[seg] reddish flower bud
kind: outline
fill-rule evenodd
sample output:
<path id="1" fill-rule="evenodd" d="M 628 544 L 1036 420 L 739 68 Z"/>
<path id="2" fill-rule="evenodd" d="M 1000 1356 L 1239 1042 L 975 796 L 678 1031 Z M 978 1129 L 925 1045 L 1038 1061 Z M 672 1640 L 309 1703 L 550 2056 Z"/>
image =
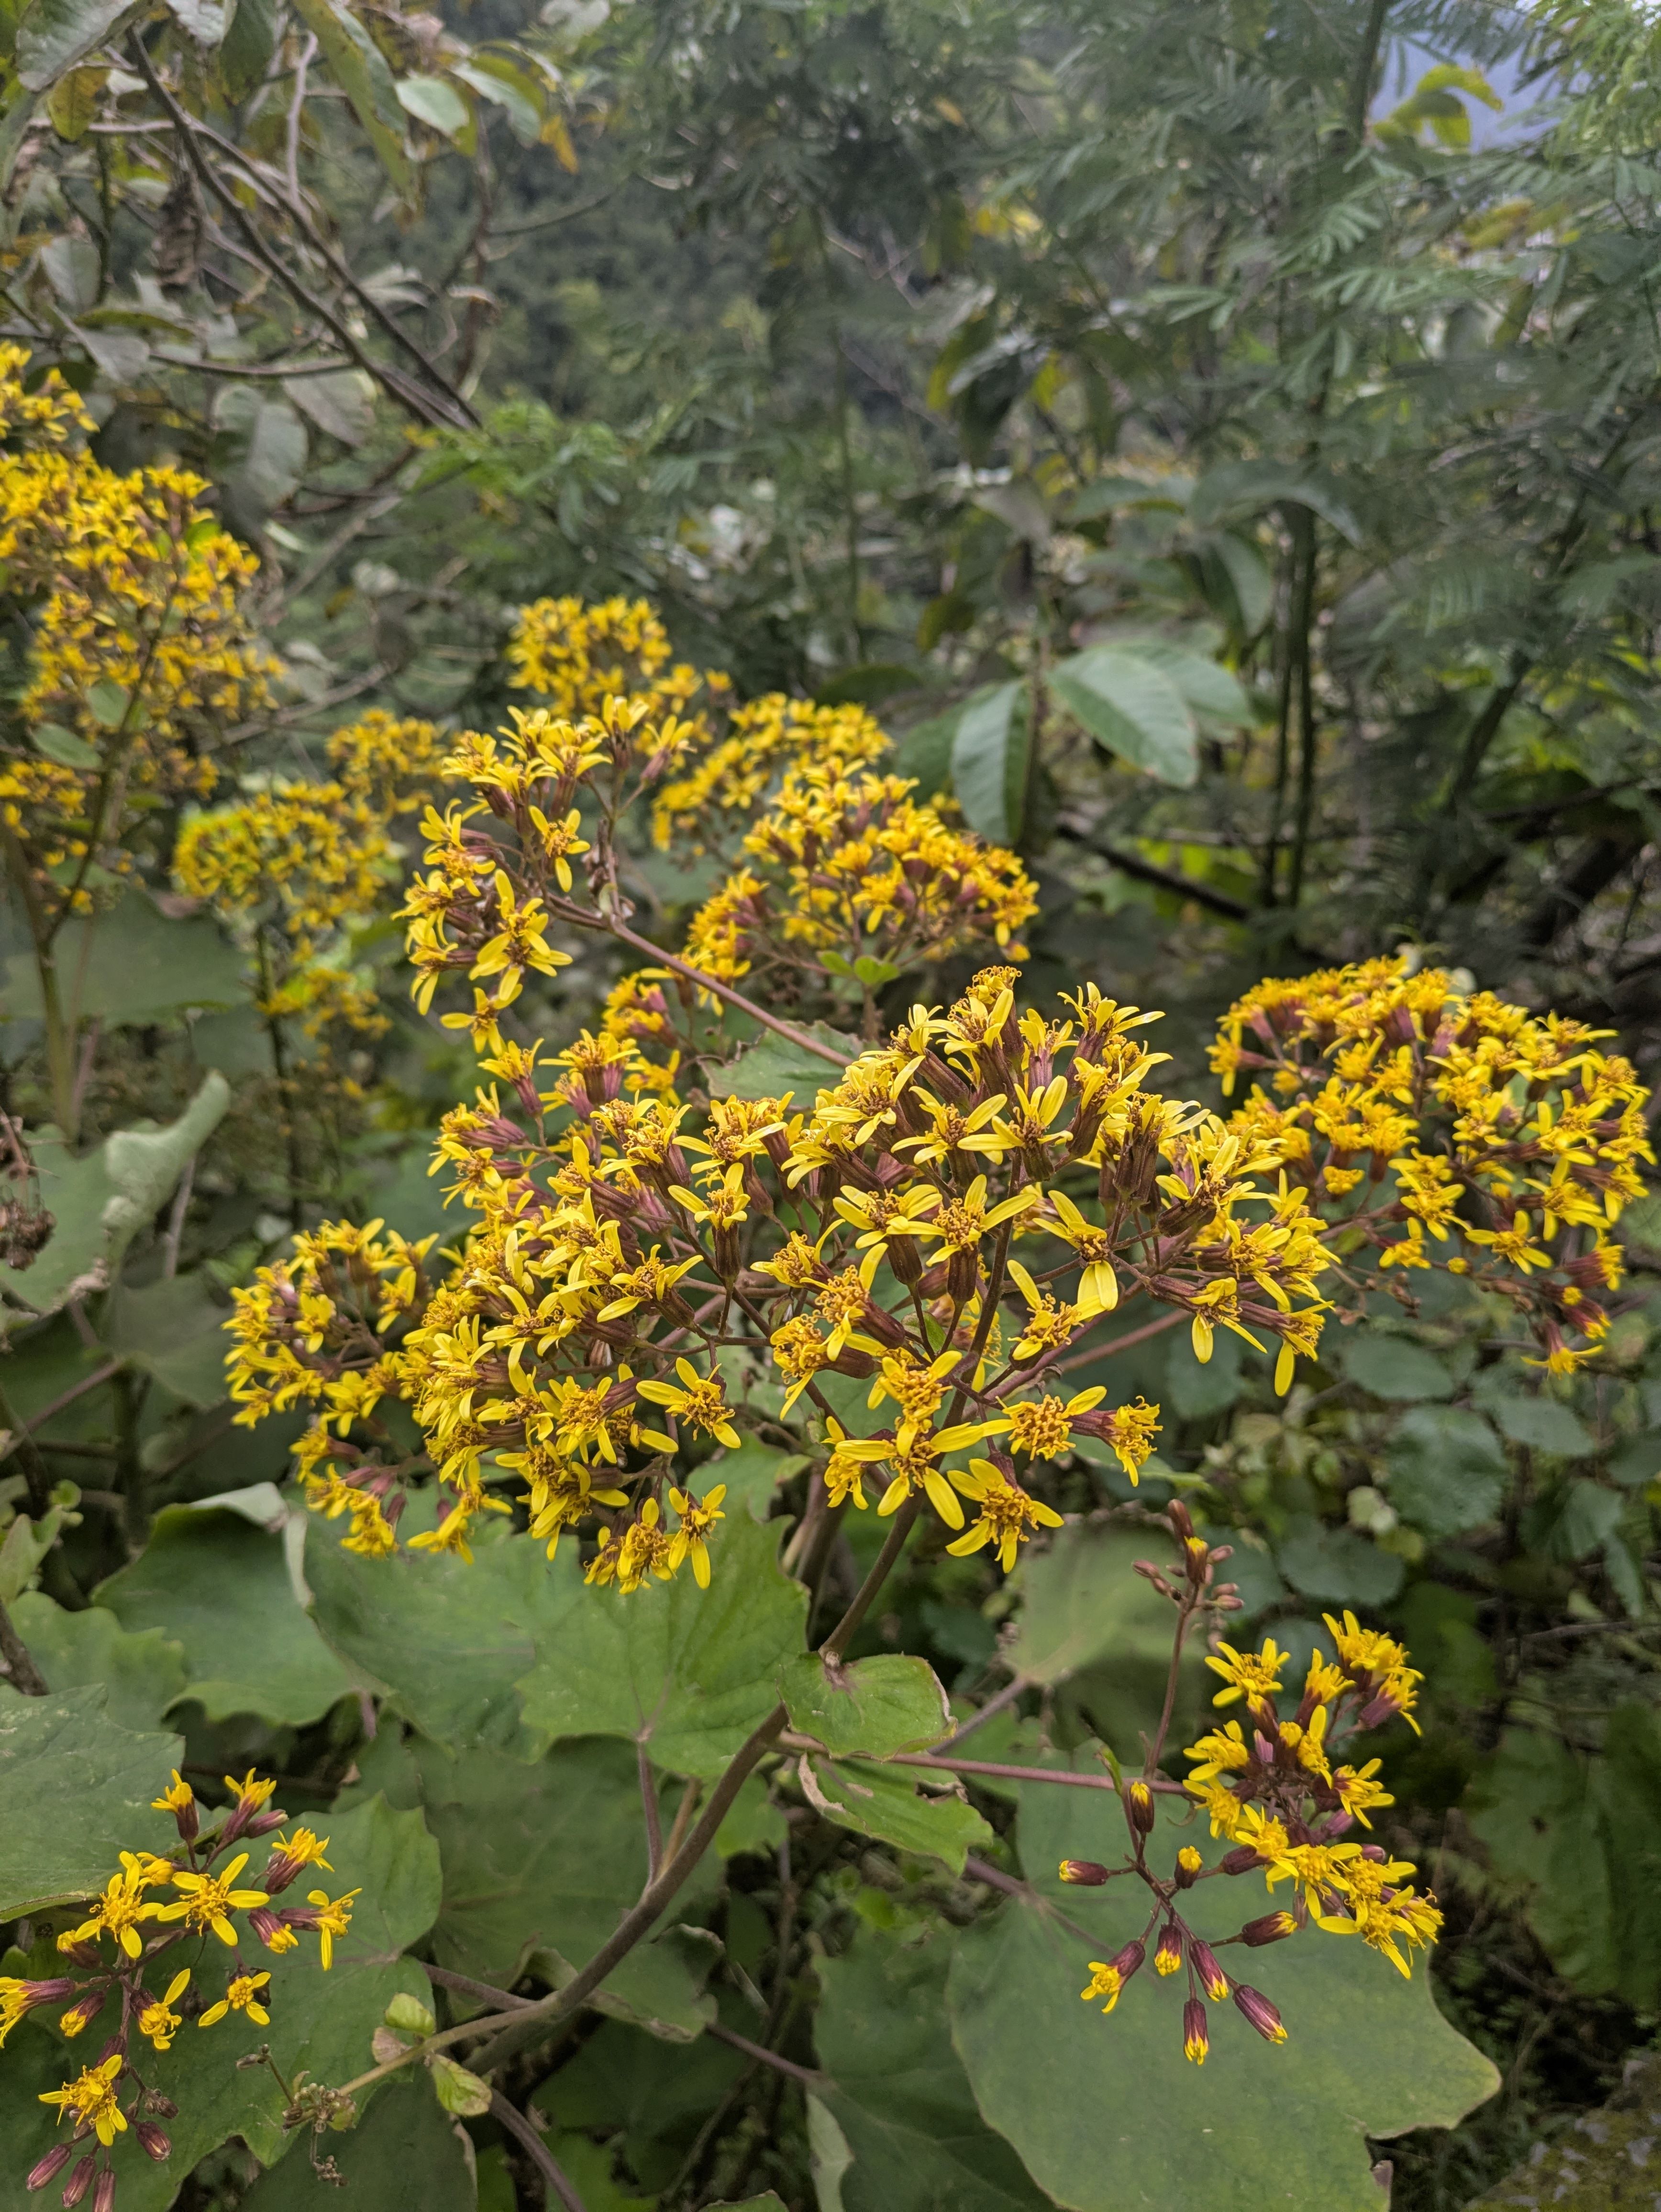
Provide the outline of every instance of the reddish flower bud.
<path id="1" fill-rule="evenodd" d="M 82 2201 L 92 2184 L 96 2163 L 94 2154 L 88 2153 L 80 2160 L 73 2169 L 61 2195 L 61 2202 L 68 2212 Z"/>
<path id="2" fill-rule="evenodd" d="M 290 1818 L 285 1811 L 273 1808 L 258 1814 L 247 1823 L 244 1832 L 250 1838 L 256 1838 L 274 1832 L 285 1825 Z"/>
<path id="3" fill-rule="evenodd" d="M 103 2008 L 108 1992 L 107 1987 L 100 1987 L 88 1992 L 60 2015 L 58 2025 L 61 2032 L 67 2036 L 77 2035 L 95 2019 Z"/>
<path id="4" fill-rule="evenodd" d="M 1080 1886 L 1102 1886 L 1110 1878 L 1110 1869 L 1100 1863 L 1068 1859 L 1060 1863 L 1060 1878 L 1062 1882 Z"/>
<path id="5" fill-rule="evenodd" d="M 1151 1832 L 1155 1824 L 1156 1810 L 1153 1791 L 1144 1781 L 1133 1781 L 1125 1789 L 1124 1800 L 1128 1819 L 1133 1830 L 1142 1835 Z"/>
<path id="6" fill-rule="evenodd" d="M 1205 1996 L 1214 2002 L 1220 2001 L 1229 1994 L 1229 1979 L 1209 1946 L 1196 1937 L 1190 1937 L 1189 1948 L 1189 1960 Z"/>
<path id="7" fill-rule="evenodd" d="M 1228 1875 L 1240 1875 L 1266 1863 L 1252 1848 L 1242 1845 L 1235 1847 L 1226 1853 L 1220 1862 L 1220 1871 Z"/>
<path id="8" fill-rule="evenodd" d="M 1249 1985 L 1239 1984 L 1233 1992 L 1235 2004 L 1243 2015 L 1264 2039 L 1277 2044 L 1287 2040 L 1287 2033 L 1277 2009 L 1270 2001 Z"/>
<path id="9" fill-rule="evenodd" d="M 40 2158 L 28 2173 L 25 2184 L 27 2191 L 34 2191 L 45 2188 L 58 2174 L 73 2154 L 74 2144 L 65 2142 L 56 2145 Z"/>
<path id="10" fill-rule="evenodd" d="M 1175 1921 L 1167 1921 L 1160 1931 L 1156 1946 L 1154 1962 L 1157 1972 L 1164 1978 L 1179 1972 L 1183 1960 L 1183 1948 L 1182 1935 Z"/>
<path id="11" fill-rule="evenodd" d="M 1184 2002 L 1183 2018 L 1184 2056 L 1196 2064 L 1203 2064 L 1209 2050 L 1208 2029 L 1204 2004 L 1200 1999 L 1190 1998 Z"/>
<path id="12" fill-rule="evenodd" d="M 1178 1853 L 1173 1879 L 1177 1887 L 1184 1889 L 1193 1885 L 1203 1869 L 1203 1862 L 1201 1853 L 1190 1844 L 1183 1848 Z"/>
<path id="13" fill-rule="evenodd" d="M 1296 1932 L 1296 1923 L 1289 1911 L 1278 1911 L 1249 1922 L 1240 1931 L 1242 1941 L 1250 1948 L 1260 1948 L 1289 1937 Z"/>
<path id="14" fill-rule="evenodd" d="M 149 2157 L 159 2163 L 170 2157 L 171 2147 L 170 2139 L 162 2128 L 150 2121 L 139 2121 L 135 2124 L 134 2132 L 138 2143 Z"/>
<path id="15" fill-rule="evenodd" d="M 113 2169 L 107 2168 L 99 2175 L 93 2201 L 93 2212 L 111 2212 L 114 2203 L 116 2186 L 116 2177 Z"/>

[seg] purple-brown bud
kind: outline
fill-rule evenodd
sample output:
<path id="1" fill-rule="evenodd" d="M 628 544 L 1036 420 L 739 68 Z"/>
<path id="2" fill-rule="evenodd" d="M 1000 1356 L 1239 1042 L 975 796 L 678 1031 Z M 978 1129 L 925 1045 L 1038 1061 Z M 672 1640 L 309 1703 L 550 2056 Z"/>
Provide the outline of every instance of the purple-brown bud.
<path id="1" fill-rule="evenodd" d="M 1162 1977 L 1167 1977 L 1179 1972 L 1183 1962 L 1183 1947 L 1182 1933 L 1174 1921 L 1167 1921 L 1161 1929 L 1156 1946 L 1154 1961 L 1156 1972 Z"/>
<path id="2" fill-rule="evenodd" d="M 1190 1998 L 1184 2002 L 1183 2018 L 1184 2056 L 1196 2064 L 1203 2064 L 1209 2051 L 1208 2027 L 1203 2002 L 1196 1998 Z"/>
<path id="3" fill-rule="evenodd" d="M 1287 2033 L 1277 2009 L 1270 2001 L 1249 1985 L 1238 1984 L 1233 1992 L 1235 2004 L 1243 2015 L 1265 2040 L 1277 2044 L 1287 2040 Z"/>
<path id="4" fill-rule="evenodd" d="M 1229 1994 L 1229 1979 L 1209 1946 L 1199 1938 L 1190 1936 L 1189 1947 L 1189 1961 L 1205 1996 L 1214 2002 L 1220 2002 Z"/>
<path id="5" fill-rule="evenodd" d="M 94 2195 L 93 2212 L 112 2212 L 116 2192 L 116 2177 L 113 2169 L 106 2168 L 99 2175 Z"/>
<path id="6" fill-rule="evenodd" d="M 60 2201 L 69 2212 L 84 2198 L 93 2181 L 96 2162 L 94 2155 L 88 2153 L 76 2164 L 62 2192 Z"/>
<path id="7" fill-rule="evenodd" d="M 58 2024 L 61 2033 L 70 2037 L 77 2035 L 94 2021 L 103 2009 L 109 1990 L 105 1986 L 89 1990 L 61 2014 Z"/>
<path id="8" fill-rule="evenodd" d="M 1289 1911 L 1277 1911 L 1249 1922 L 1240 1931 L 1241 1940 L 1250 1948 L 1261 1948 L 1291 1936 L 1296 1932 L 1296 1923 Z"/>
<path id="9" fill-rule="evenodd" d="M 155 2123 L 148 2120 L 135 2123 L 134 2131 L 137 2140 L 148 2156 L 157 2162 L 165 2161 L 171 2154 L 171 2142 L 165 2130 Z"/>
<path id="10" fill-rule="evenodd" d="M 1146 1782 L 1136 1779 L 1125 1787 L 1124 1802 L 1128 1818 L 1132 1829 L 1139 1834 L 1147 1835 L 1153 1831 L 1156 1819 L 1156 1808 L 1153 1792 Z"/>
<path id="11" fill-rule="evenodd" d="M 1173 1875 L 1173 1880 L 1177 1888 L 1184 1889 L 1192 1886 L 1203 1869 L 1203 1861 L 1201 1853 L 1189 1844 L 1179 1850 Z"/>
<path id="12" fill-rule="evenodd" d="M 1066 1858 L 1060 1864 L 1060 1878 L 1062 1882 L 1080 1886 L 1101 1886 L 1110 1879 L 1110 1869 L 1098 1863 Z"/>
<path id="13" fill-rule="evenodd" d="M 1220 1871 L 1227 1875 L 1240 1875 L 1267 1863 L 1252 1847 L 1241 1845 L 1231 1849 L 1219 1863 Z"/>
<path id="14" fill-rule="evenodd" d="M 73 2154 L 74 2144 L 65 2142 L 55 2145 L 39 2160 L 27 2175 L 25 2186 L 29 2192 L 44 2189 L 57 2176 Z"/>

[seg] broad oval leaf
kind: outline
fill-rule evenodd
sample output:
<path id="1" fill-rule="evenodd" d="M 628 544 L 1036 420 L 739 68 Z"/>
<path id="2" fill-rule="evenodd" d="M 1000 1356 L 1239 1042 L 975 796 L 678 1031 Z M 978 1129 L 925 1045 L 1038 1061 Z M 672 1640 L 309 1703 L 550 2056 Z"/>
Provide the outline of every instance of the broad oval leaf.
<path id="1" fill-rule="evenodd" d="M 711 1097 L 755 1099 L 790 1095 L 798 1111 L 810 1107 L 820 1089 L 831 1087 L 839 1079 L 839 1067 L 832 1059 L 815 1053 L 775 1031 L 766 1031 L 739 1051 L 732 1060 L 709 1071 Z M 856 1057 L 861 1048 L 858 1039 L 819 1023 L 804 1025 L 804 1033 L 818 1038 L 846 1062 Z"/>
<path id="2" fill-rule="evenodd" d="M 848 1664 L 828 1666 L 817 1653 L 800 1654 L 779 1672 L 779 1688 L 794 1730 L 812 1737 L 832 1754 L 861 1753 L 883 1759 L 895 1753 L 924 1750 L 952 1733 L 952 1722 L 944 1690 L 926 1660 L 908 1655 L 883 1654 Z"/>
<path id="3" fill-rule="evenodd" d="M 398 100 L 407 113 L 452 139 L 466 129 L 472 120 L 472 110 L 459 91 L 444 78 L 428 76 L 415 76 L 398 81 L 396 88 Z"/>
<path id="4" fill-rule="evenodd" d="M 167 1734 L 134 1734 L 108 1717 L 106 1686 L 95 1681 L 36 1698 L 6 1696 L 0 1708 L 0 1921 L 6 1921 L 99 1891 L 119 1866 L 118 1853 L 123 1849 L 162 1850 L 175 1838 L 171 1817 L 150 1808 L 183 1752 L 179 1738 Z"/>
<path id="5" fill-rule="evenodd" d="M 1058 699 L 1097 740 L 1129 764 L 1173 787 L 1189 789 L 1198 779 L 1196 727 L 1188 704 L 1171 675 L 1136 648 L 1101 645 L 1057 663 L 1050 672 L 1050 687 Z"/>
<path id="6" fill-rule="evenodd" d="M 951 746 L 952 787 L 970 827 L 993 844 L 1007 847 L 1020 832 L 1019 795 L 1025 779 L 1027 716 L 1020 711 L 1025 700 L 1026 684 L 1018 680 L 988 688 L 973 695 L 958 714 Z"/>
<path id="7" fill-rule="evenodd" d="M 1231 516 L 1259 513 L 1270 507 L 1296 504 L 1308 508 L 1352 544 L 1360 544 L 1361 526 L 1335 481 L 1323 471 L 1273 459 L 1261 459 L 1226 465 L 1208 471 L 1196 486 L 1189 507 L 1189 518 L 1202 527 Z"/>
<path id="8" fill-rule="evenodd" d="M 32 91 L 43 90 L 106 37 L 125 11 L 128 0 L 32 0 L 16 25 L 15 65 L 21 85 Z"/>

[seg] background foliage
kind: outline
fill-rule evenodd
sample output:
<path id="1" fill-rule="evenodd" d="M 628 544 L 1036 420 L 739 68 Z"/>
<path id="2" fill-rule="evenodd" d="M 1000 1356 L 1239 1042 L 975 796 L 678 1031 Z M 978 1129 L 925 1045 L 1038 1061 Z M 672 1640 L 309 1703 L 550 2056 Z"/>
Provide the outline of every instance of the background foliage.
<path id="1" fill-rule="evenodd" d="M 411 1012 L 392 915 L 440 733 L 505 706 L 502 654 L 514 607 L 545 593 L 651 597 L 681 653 L 763 689 L 876 707 L 904 770 L 1019 848 L 1041 885 L 1028 974 L 1035 998 L 1079 975 L 1169 1010 L 1177 1082 L 1208 1097 L 1199 1041 L 1237 991 L 1262 974 L 1412 947 L 1483 986 L 1614 1030 L 1652 1081 L 1661 1053 L 1655 805 L 1661 179 L 1653 165 L 1655 30 L 1622 5 L 806 0 L 805 5 L 478 1 L 446 19 L 344 0 L 122 9 L 35 0 L 4 21 L 3 333 L 77 392 L 105 467 L 179 464 L 256 571 L 270 696 L 190 740 L 219 777 L 210 805 L 268 820 L 284 783 L 344 793 L 290 828 L 299 850 L 344 852 L 352 760 L 399 763 L 366 798 L 347 899 L 270 861 L 250 884 L 180 864 L 201 790 L 156 789 L 122 821 L 119 871 L 97 850 L 92 913 L 64 921 L 68 1060 L 49 1052 L 40 963 L 15 871 L 4 926 L 3 1104 L 25 1127 L 52 1237 L 32 1267 L 3 1270 L 0 1595 L 52 1689 L 28 1708 L 0 1687 L 0 1747 L 76 1787 L 85 1827 L 58 1837 L 68 1895 L 116 1831 L 134 1782 L 132 1733 L 176 1739 L 201 1779 L 261 1762 L 298 1811 L 393 1856 L 418 1812 L 428 1856 L 399 1858 L 382 1951 L 545 1984 L 638 1893 L 641 1835 L 632 1701 L 605 1713 L 573 1686 L 618 1680 L 616 1632 L 508 1544 L 421 1561 L 392 1593 L 315 1526 L 304 1544 L 280 1483 L 296 1422 L 229 1425 L 219 1326 L 233 1288 L 298 1228 L 341 1211 L 411 1235 L 451 1225 L 426 1175 L 432 1130 L 473 1080 L 456 1035 Z M 1387 1750 L 1398 1840 L 1427 1867 L 1449 1916 L 1436 2002 L 1503 2085 L 1483 2096 L 1421 1985 L 1375 2021 L 1335 1968 L 1299 2025 L 1305 2055 L 1232 2051 L 1202 2083 L 1237 2172 L 1276 2158 L 1285 2123 L 1314 2128 L 1321 2047 L 1360 2034 L 1386 2046 L 1298 2203 L 1475 2201 L 1650 2047 L 1661 2008 L 1656 1693 L 1661 1208 L 1622 1223 L 1633 1274 L 1605 1361 L 1543 1392 L 1512 1346 L 1447 1290 L 1386 1300 L 1284 1402 L 1232 1338 L 1205 1368 L 1163 1337 L 1120 1357 L 1115 1393 L 1158 1399 L 1162 1459 L 1137 1501 L 1179 1494 L 1234 1546 L 1248 1621 L 1302 1656 L 1325 1608 L 1351 1605 L 1400 1629 L 1428 1677 L 1423 1738 Z M 1139 2202 L 1141 2147 L 1102 2156 L 1080 2113 L 1158 2069 L 1127 2007 L 1110 2043 L 1056 1996 L 1034 1912 L 989 1920 L 966 1852 L 1041 1891 L 1056 1855 L 1050 1803 L 910 1800 L 866 1835 L 745 1799 L 679 1919 L 514 2086 L 588 2208 L 740 2201 L 1080 2208 Z M 979 1739 L 990 1759 L 1071 1758 L 1148 1723 L 1164 1632 L 1125 1571 L 1136 1511 L 1112 1468 L 1080 1462 L 1080 1518 L 1007 1587 L 974 1559 L 906 1569 L 855 1650 L 924 1657 L 963 1707 L 1019 1682 Z M 478 2119 L 465 2155 L 423 2101 L 374 2103 L 341 2160 L 367 2204 L 402 2156 L 430 2178 L 425 2200 L 495 2212 L 538 2185 L 511 2137 Z M 227 2081 L 221 2133 L 179 2202 L 268 2211 L 303 2191 Z M 40 610 L 4 574 L 7 763 L 84 769 L 88 732 L 25 711 Z M 666 1778 L 705 1771 L 707 1690 L 654 1645 L 624 1656 L 663 1698 L 650 1755 Z M 802 1470 L 756 1443 L 732 1479 L 751 1521 L 729 1510 L 727 1572 L 776 1575 L 763 1524 Z M 674 943 L 710 877 L 684 851 L 633 862 L 630 891 Z M 618 964 L 589 944 L 539 1000 L 551 1041 L 588 1020 Z M 45 2030 L 9 2045 L 0 2094 L 31 2105 L 32 2069 L 56 2079 Z M 4 1891 L 27 1950 L 38 1875 Z M 331 750 L 375 708 L 401 733 Z M 800 1643 L 781 1575 L 778 1656 Z"/>

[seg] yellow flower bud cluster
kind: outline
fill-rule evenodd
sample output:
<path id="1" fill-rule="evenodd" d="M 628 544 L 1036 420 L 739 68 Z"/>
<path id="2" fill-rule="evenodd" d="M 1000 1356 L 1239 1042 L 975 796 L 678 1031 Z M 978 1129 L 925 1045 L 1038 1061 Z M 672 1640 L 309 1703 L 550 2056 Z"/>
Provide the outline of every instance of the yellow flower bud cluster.
<path id="1" fill-rule="evenodd" d="M 1550 1014 L 1541 1018 L 1399 957 L 1260 985 L 1228 1011 L 1211 1053 L 1228 1093 L 1243 1071 L 1265 1077 L 1232 1120 L 1244 1141 L 1275 1146 L 1289 1177 L 1316 1197 L 1349 1208 L 1355 1246 L 1370 1248 L 1380 1269 L 1411 1271 L 1440 1265 L 1508 1299 L 1534 1334 L 1543 1368 L 1569 1374 L 1597 1352 L 1609 1330 L 1603 1297 L 1621 1282 L 1621 1256 L 1608 1231 L 1644 1188 L 1636 1163 L 1654 1160 L 1644 1109 L 1648 1095 L 1627 1059 L 1597 1049 L 1610 1033 Z"/>
<path id="2" fill-rule="evenodd" d="M 121 1851 L 119 1869 L 77 1921 L 58 1934 L 55 1946 L 69 1972 L 42 1978 L 0 1977 L 0 2043 L 32 2011 L 58 2005 L 58 2030 L 72 2039 L 99 2022 L 111 2031 L 98 2058 L 59 2087 L 40 2095 L 70 2126 L 27 2175 L 27 2189 L 40 2190 L 76 2160 L 64 2197 L 75 2204 L 94 2189 L 100 2205 L 112 2201 L 117 2168 L 112 2153 L 120 2137 L 131 2135 L 150 2160 L 166 2160 L 172 2146 L 160 2120 L 178 2109 L 145 2078 L 149 2051 L 167 2052 L 188 2019 L 206 2030 L 240 2013 L 257 2028 L 269 2026 L 269 1971 L 251 1972 L 242 1960 L 245 1931 L 274 1957 L 296 1949 L 304 1936 L 316 1936 L 321 1966 L 331 1967 L 334 1943 L 350 1927 L 356 1889 L 335 1899 L 316 1887 L 302 1905 L 277 1902 L 307 1867 L 328 1870 L 327 1840 L 303 1825 L 281 1834 L 289 1817 L 270 1803 L 277 1785 L 251 1771 L 223 1778 L 230 1803 L 218 1814 L 206 1809 L 177 1771 L 153 1808 L 173 1814 L 179 1840 L 172 1855 Z M 201 1985 L 211 1974 L 210 1936 L 233 1954 L 222 1995 L 205 2002 Z M 266 1840 L 267 1861 L 259 1875 L 244 1876 L 252 1853 L 239 1845 Z"/>

